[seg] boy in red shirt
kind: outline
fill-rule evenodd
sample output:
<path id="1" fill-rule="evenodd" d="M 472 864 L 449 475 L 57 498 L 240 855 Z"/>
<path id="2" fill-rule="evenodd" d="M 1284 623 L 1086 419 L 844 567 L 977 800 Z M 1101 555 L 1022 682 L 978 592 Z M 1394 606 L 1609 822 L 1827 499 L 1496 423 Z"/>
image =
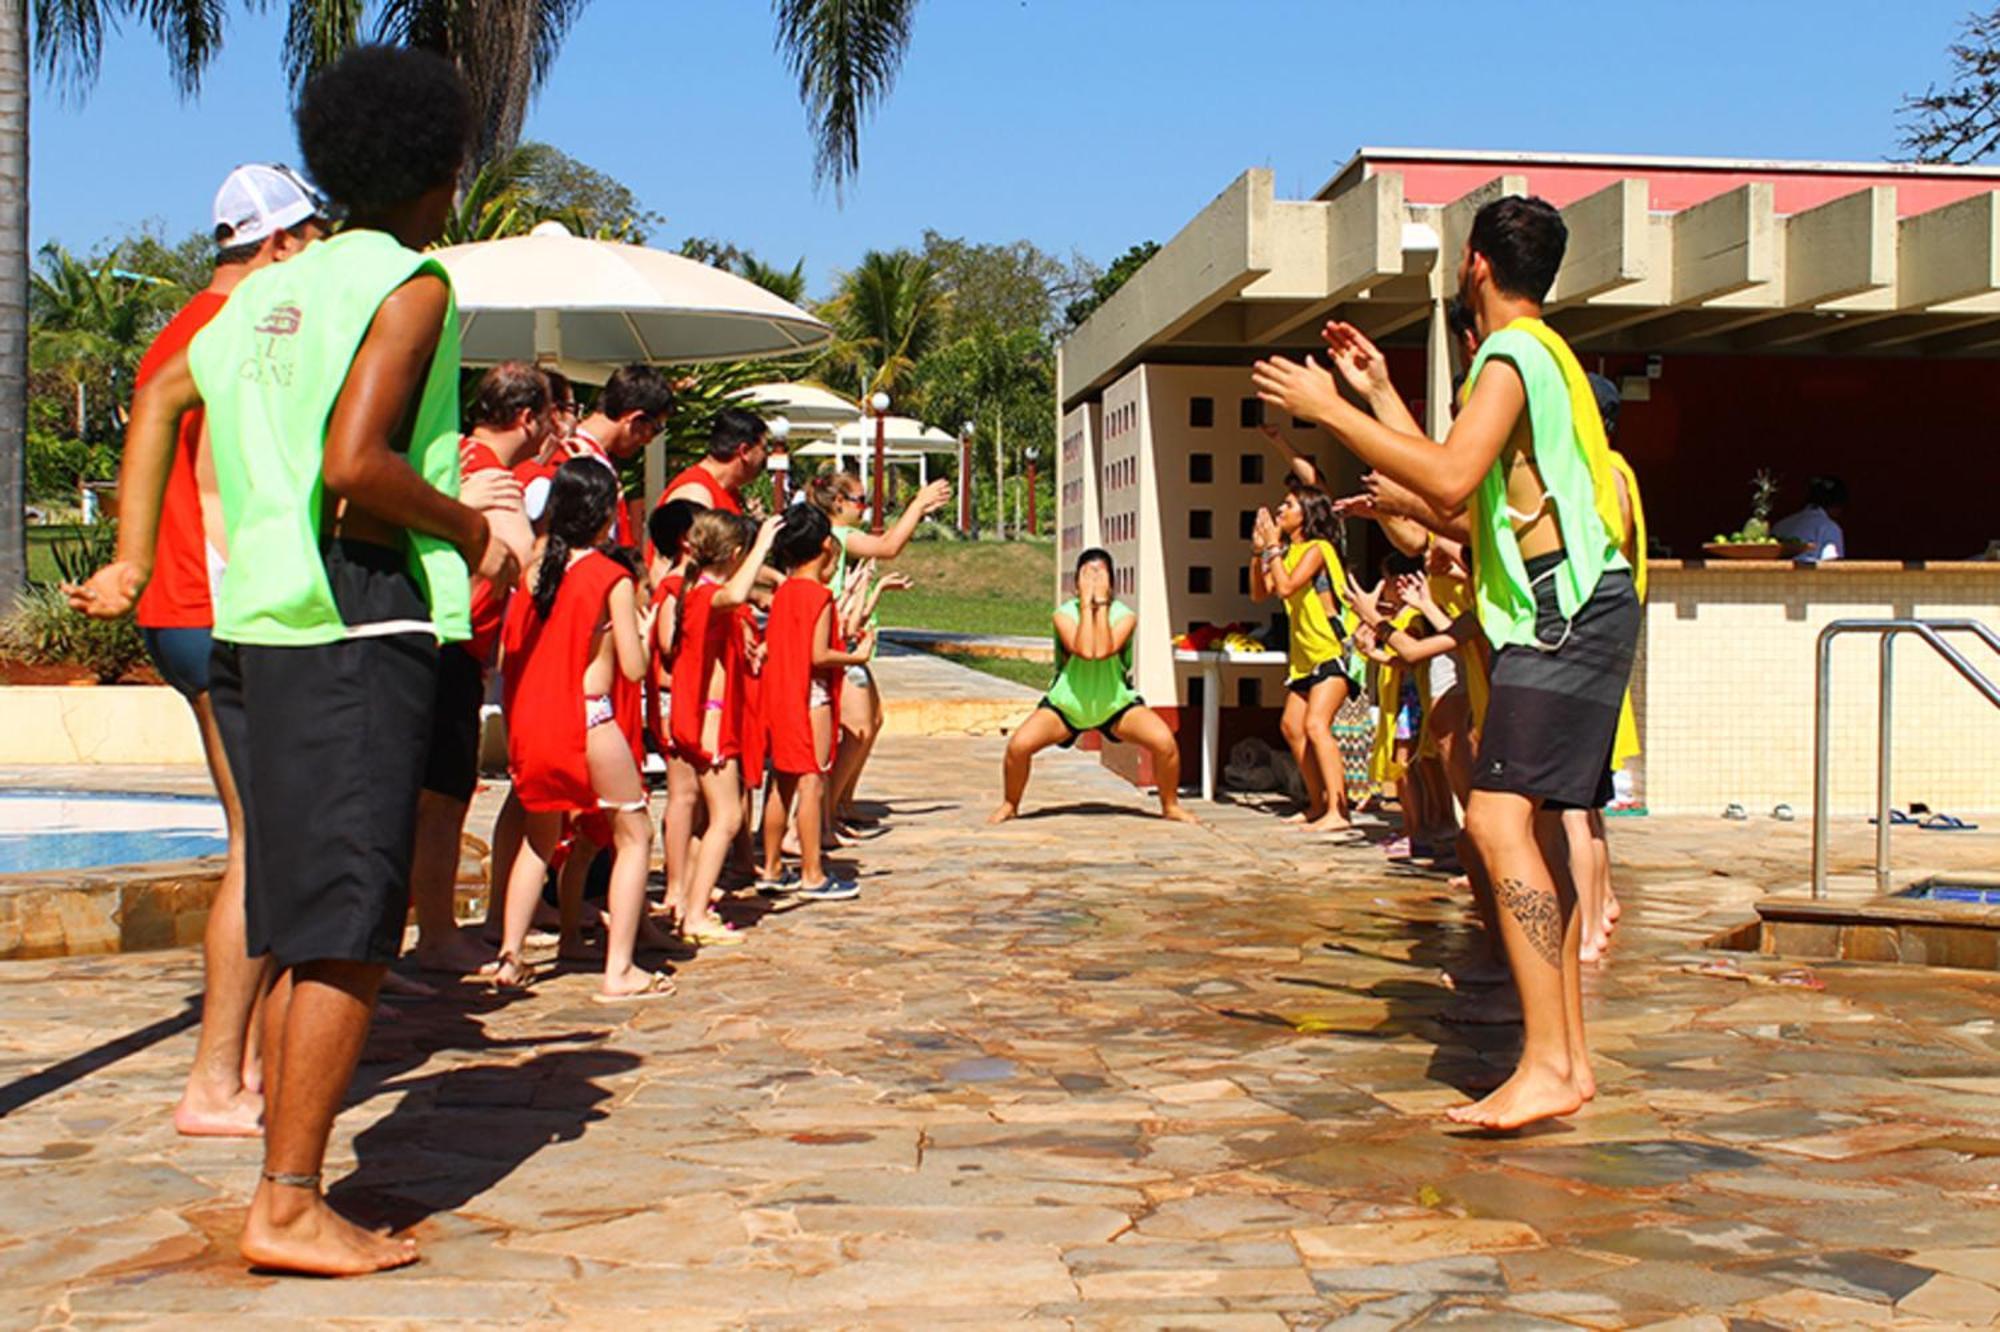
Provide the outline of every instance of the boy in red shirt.
<path id="1" fill-rule="evenodd" d="M 787 510 L 773 547 L 775 563 L 787 573 L 772 599 L 767 629 L 763 684 L 763 701 L 774 781 L 766 803 L 763 828 L 765 863 L 759 886 L 768 891 L 788 886 L 781 864 L 787 809 L 796 798 L 803 887 L 798 896 L 811 900 L 849 900 L 859 896 L 858 884 L 829 875 L 822 860 L 823 803 L 834 754 L 834 711 L 843 668 L 868 661 L 874 632 L 865 630 L 854 651 L 843 651 L 836 636 L 837 612 L 827 582 L 840 552 L 825 514 L 811 505 L 793 505 Z"/>
<path id="2" fill-rule="evenodd" d="M 257 1043 L 249 1024 L 266 969 L 263 959 L 249 957 L 246 944 L 244 820 L 209 699 L 209 661 L 212 644 L 211 582 L 219 577 L 224 558 L 220 501 L 205 444 L 204 412 L 198 409 L 182 416 L 161 507 L 152 575 L 134 612 L 148 651 L 163 680 L 185 696 L 198 722 L 209 770 L 224 808 L 230 841 L 223 878 L 205 930 L 202 1022 L 193 1069 L 173 1118 L 178 1133 L 192 1136 L 256 1136 L 263 1110 Z M 157 335 L 138 365 L 134 388 L 144 385 L 218 313 L 237 284 L 253 271 L 288 258 L 325 233 L 322 205 L 288 168 L 254 164 L 239 167 L 226 178 L 214 201 L 216 261 L 211 280 Z"/>

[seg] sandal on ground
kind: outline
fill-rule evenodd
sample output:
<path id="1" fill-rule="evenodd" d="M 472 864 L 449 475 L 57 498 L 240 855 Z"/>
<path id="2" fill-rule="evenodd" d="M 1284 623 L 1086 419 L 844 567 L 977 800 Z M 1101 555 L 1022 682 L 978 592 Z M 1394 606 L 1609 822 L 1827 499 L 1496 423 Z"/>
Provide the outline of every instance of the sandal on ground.
<path id="1" fill-rule="evenodd" d="M 744 942 L 741 931 L 726 923 L 718 923 L 695 931 L 683 933 L 682 939 L 701 948 L 738 946 Z"/>
<path id="2" fill-rule="evenodd" d="M 1901 809 L 1891 808 L 1888 813 L 1888 821 L 1892 826 L 1901 825 L 1915 825 L 1919 821 Z M 1879 824 L 1877 818 L 1871 817 L 1868 821 L 1871 826 Z"/>
<path id="3" fill-rule="evenodd" d="M 1732 802 L 1726 806 L 1721 816 L 1724 820 L 1737 821 L 1747 821 L 1748 817 L 1747 811 L 1743 805 L 1739 803 Z"/>
<path id="4" fill-rule="evenodd" d="M 496 988 L 506 990 L 527 990 L 537 978 L 536 969 L 526 959 L 510 954 L 501 954 L 495 961 L 486 976 Z"/>
<path id="5" fill-rule="evenodd" d="M 607 994 L 601 991 L 594 993 L 591 997 L 593 1002 L 604 1005 L 611 1005 L 632 1002 L 640 1002 L 671 997 L 678 991 L 675 982 L 665 972 L 652 972 L 645 987 L 637 991 L 623 994 Z"/>
<path id="6" fill-rule="evenodd" d="M 1935 812 L 1922 819 L 1917 825 L 1921 830 L 1936 831 L 1977 831 L 1979 826 L 1953 815 L 1942 812 Z"/>

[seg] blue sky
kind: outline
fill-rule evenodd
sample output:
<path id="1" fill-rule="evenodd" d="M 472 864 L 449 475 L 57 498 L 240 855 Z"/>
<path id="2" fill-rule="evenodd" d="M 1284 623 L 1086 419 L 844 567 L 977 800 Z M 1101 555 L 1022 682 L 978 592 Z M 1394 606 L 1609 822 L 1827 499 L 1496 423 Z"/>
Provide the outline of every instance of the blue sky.
<path id="1" fill-rule="evenodd" d="M 1413 19 L 1407 7 L 1315 0 L 931 0 L 921 11 L 902 80 L 864 138 L 861 177 L 843 207 L 813 187 L 803 113 L 771 43 L 770 8 L 759 0 L 592 0 L 529 120 L 528 132 L 621 179 L 666 220 L 655 244 L 694 234 L 722 237 L 783 265 L 804 257 L 815 295 L 865 250 L 915 243 L 926 227 L 979 240 L 1026 239 L 1104 262 L 1138 239 L 1165 239 L 1247 166 L 1273 167 L 1281 196 L 1308 196 L 1360 145 L 1876 160 L 1894 155 L 1898 98 L 1946 75 L 1945 47 L 1974 0 L 1730 0 L 1677 0 L 1645 6 L 1444 0 Z M 150 34 L 136 27 L 108 41 L 102 79 L 80 104 L 37 83 L 33 116 L 31 205 L 33 236 L 83 249 L 152 218 L 176 237 L 205 224 L 214 186 L 239 160 L 296 160 L 279 60 L 281 3 L 260 16 L 233 2 L 227 45 L 196 101 L 178 100 Z"/>

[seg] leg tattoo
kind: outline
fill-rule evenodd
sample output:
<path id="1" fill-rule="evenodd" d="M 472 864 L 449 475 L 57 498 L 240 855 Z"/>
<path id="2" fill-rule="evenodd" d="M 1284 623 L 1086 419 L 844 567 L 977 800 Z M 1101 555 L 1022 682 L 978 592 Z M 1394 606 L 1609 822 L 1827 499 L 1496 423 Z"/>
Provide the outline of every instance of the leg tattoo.
<path id="1" fill-rule="evenodd" d="M 1560 968 L 1564 929 L 1557 897 L 1554 892 L 1531 888 L 1519 879 L 1500 879 L 1496 887 L 1498 899 L 1504 908 L 1516 921 L 1538 954 L 1551 967 Z"/>

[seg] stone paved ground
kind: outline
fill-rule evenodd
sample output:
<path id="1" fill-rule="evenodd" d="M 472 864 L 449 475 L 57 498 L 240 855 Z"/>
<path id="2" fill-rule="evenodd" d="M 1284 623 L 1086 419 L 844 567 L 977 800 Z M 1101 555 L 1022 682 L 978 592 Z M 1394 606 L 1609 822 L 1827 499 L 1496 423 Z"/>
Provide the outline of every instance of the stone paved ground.
<path id="1" fill-rule="evenodd" d="M 1798 880 L 1805 826 L 1633 820 L 1615 829 L 1629 923 L 1591 995 L 1603 1096 L 1574 1120 L 1515 1138 L 1481 1138 L 1440 1120 L 1462 1082 L 1508 1066 L 1508 1033 L 1447 1027 L 1434 966 L 1462 941 L 1462 913 L 1436 880 L 1390 874 L 1376 851 L 1310 845 L 1257 810 L 1226 807 L 1207 830 L 1171 830 L 1141 818 L 1137 795 L 1079 755 L 1043 763 L 1021 824 L 986 832 L 999 741 L 889 740 L 872 782 L 894 811 L 895 832 L 867 848 L 862 901 L 755 918 L 746 946 L 683 966 L 681 997 L 625 1016 L 588 1003 L 589 976 L 561 974 L 524 999 L 467 986 L 379 1025 L 328 1162 L 337 1200 L 421 1237 L 426 1261 L 411 1270 L 342 1285 L 249 1275 L 233 1257 L 233 1228 L 259 1164 L 255 1144 L 177 1140 L 166 1117 L 193 1042 L 183 1024 L 199 968 L 187 952 L 0 966 L 0 1324 L 199 1327 L 471 1323 L 488 1326 L 1269 1328 L 1986 1325 L 2000 1315 L 2000 975 L 1830 964 L 1820 993 L 1683 972 L 1703 936 L 1745 918 L 1761 884 Z M 1997 839 L 1908 834 L 1904 854 L 1992 864 Z M 1867 830 L 1843 832 L 1842 856 L 1858 864 Z M 1767 978 L 1785 964 L 1750 958 L 1742 971 Z"/>

